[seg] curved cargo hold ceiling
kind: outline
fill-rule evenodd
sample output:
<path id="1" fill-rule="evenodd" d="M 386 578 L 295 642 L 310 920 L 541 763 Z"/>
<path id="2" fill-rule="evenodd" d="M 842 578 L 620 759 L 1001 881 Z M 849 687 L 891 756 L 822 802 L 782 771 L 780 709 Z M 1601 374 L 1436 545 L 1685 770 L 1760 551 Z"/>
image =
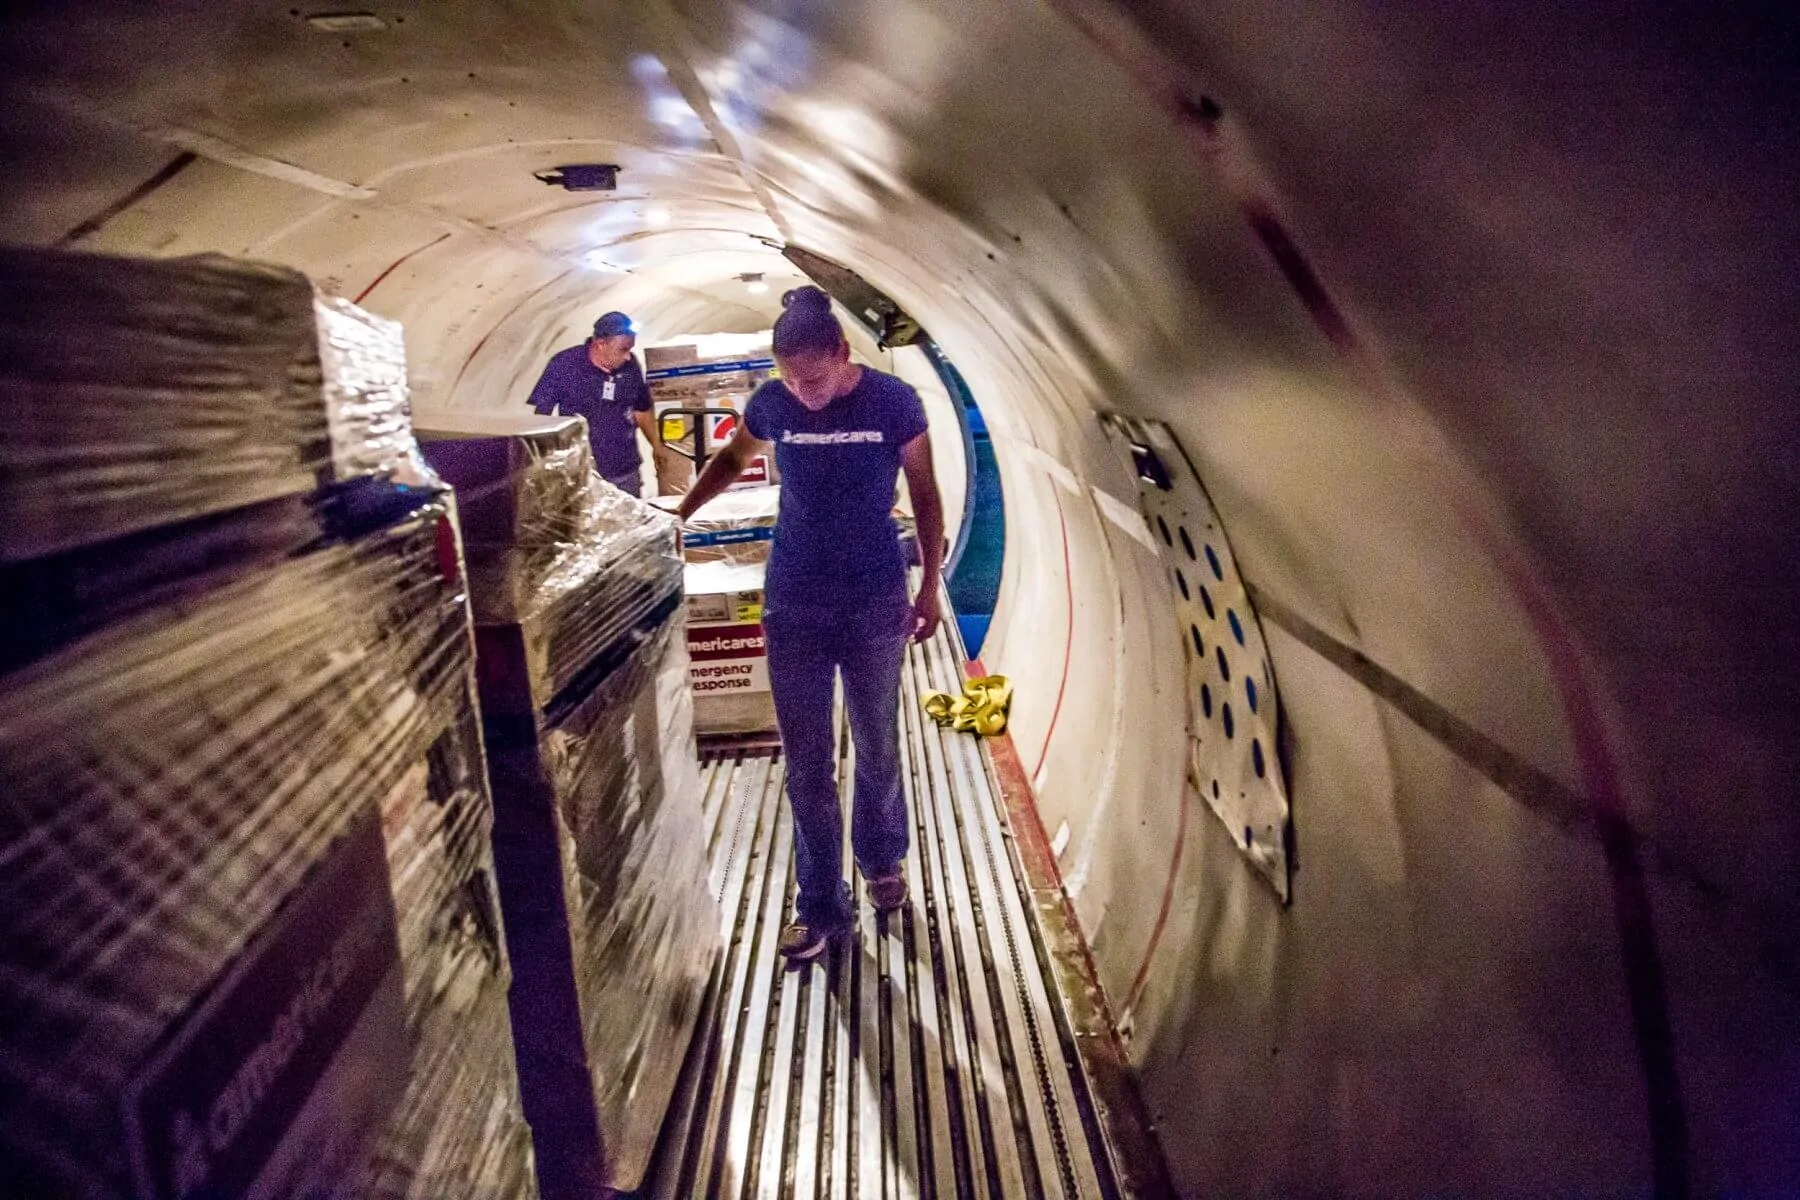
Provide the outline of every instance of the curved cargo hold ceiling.
<path id="1" fill-rule="evenodd" d="M 405 327 L 420 404 L 480 409 L 521 402 L 544 356 L 609 307 L 631 310 L 649 335 L 765 329 L 796 274 L 779 249 L 794 244 L 852 268 L 921 321 L 965 375 L 992 428 L 1007 499 L 1006 576 L 983 661 L 1015 681 L 1013 736 L 1180 1183 L 1195 1194 L 1492 1188 L 1623 1191 L 1652 1178 L 1776 1193 L 1800 1186 L 1791 1112 L 1800 1088 L 1800 807 L 1796 807 L 1796 415 L 1793 32 L 1784 19 L 1339 2 L 1296 10 L 1243 3 L 656 1 L 642 4 L 382 5 L 346 29 L 288 5 L 44 6 L 6 18 L 4 237 L 158 256 L 214 250 L 289 263 Z M 1258 610 L 1283 708 L 1295 864 L 1288 908 L 1244 861 L 1188 776 L 1195 716 L 1170 551 L 1132 522 L 1139 486 L 1097 416 L 1164 421 L 1205 485 Z M 616 192 L 565 192 L 535 174 L 571 162 L 618 164 Z"/>

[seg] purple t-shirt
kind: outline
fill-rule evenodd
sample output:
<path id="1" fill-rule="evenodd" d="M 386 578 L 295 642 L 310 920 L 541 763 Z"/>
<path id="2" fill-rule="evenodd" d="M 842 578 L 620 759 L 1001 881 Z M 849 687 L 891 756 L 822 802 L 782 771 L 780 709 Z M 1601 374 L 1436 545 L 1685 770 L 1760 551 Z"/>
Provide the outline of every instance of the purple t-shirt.
<path id="1" fill-rule="evenodd" d="M 558 410 L 561 415 L 586 417 L 596 469 L 602 477 L 636 494 L 639 484 L 640 457 L 634 413 L 650 411 L 652 404 L 647 382 L 634 355 L 615 372 L 605 372 L 591 362 L 586 344 L 561 350 L 550 359 L 529 400 L 535 412 L 546 415 Z M 607 383 L 613 384 L 613 399 L 605 398 Z"/>
<path id="2" fill-rule="evenodd" d="M 801 608 L 836 610 L 906 595 L 905 564 L 892 511 L 903 447 L 928 428 L 922 403 L 915 389 L 892 376 L 865 367 L 857 387 L 816 413 L 805 408 L 779 379 L 764 384 L 751 398 L 744 416 L 751 435 L 773 443 L 782 487 L 765 588 L 770 610 Z"/>

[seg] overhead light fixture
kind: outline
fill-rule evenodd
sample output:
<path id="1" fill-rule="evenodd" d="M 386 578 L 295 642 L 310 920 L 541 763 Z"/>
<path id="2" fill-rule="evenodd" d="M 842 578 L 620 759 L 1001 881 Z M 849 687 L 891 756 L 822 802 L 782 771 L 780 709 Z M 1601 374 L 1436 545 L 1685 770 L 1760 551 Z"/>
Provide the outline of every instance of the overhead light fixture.
<path id="1" fill-rule="evenodd" d="M 765 281 L 762 273 L 746 273 L 739 276 L 740 280 L 745 283 L 748 291 L 752 294 L 763 294 L 769 292 L 769 286 Z"/>
<path id="2" fill-rule="evenodd" d="M 305 19 L 311 27 L 322 32 L 337 33 L 370 32 L 381 31 L 388 29 L 388 23 L 376 14 L 369 12 L 354 11 L 321 13 L 308 15 Z"/>
<path id="3" fill-rule="evenodd" d="M 612 191 L 617 189 L 617 178 L 620 167 L 615 164 L 569 164 L 534 172 L 534 177 L 547 185 L 560 186 L 569 191 Z"/>
<path id="4" fill-rule="evenodd" d="M 646 222 L 652 226 L 667 226 L 671 221 L 671 214 L 667 208 L 661 207 L 652 207 L 646 214 Z"/>

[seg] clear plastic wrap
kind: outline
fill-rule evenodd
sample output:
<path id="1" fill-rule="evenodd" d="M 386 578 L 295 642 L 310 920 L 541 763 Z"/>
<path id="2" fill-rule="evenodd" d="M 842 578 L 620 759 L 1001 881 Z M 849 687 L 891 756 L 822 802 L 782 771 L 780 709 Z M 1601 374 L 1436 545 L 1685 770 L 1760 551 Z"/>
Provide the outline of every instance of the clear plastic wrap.
<path id="1" fill-rule="evenodd" d="M 491 851 L 492 815 L 471 676 L 457 698 L 456 716 L 424 758 L 414 764 L 382 799 L 382 818 L 396 907 L 407 1020 L 415 1051 L 407 1092 L 361 1169 L 354 1195 L 385 1200 L 535 1196 L 535 1175 L 529 1127 L 524 1120 L 506 1000 L 511 971 L 505 955 Z"/>
<path id="2" fill-rule="evenodd" d="M 469 703 L 472 667 L 465 605 L 445 558 L 442 505 L 351 542 L 332 543 L 103 630 L 9 676 L 0 697 L 0 929 L 0 1176 L 27 1194 L 165 1194 L 204 1180 L 228 1194 L 251 1179 L 279 1179 L 285 1191 L 340 1185 L 371 1152 L 398 1161 L 431 1120 L 454 1126 L 454 1107 L 511 1103 L 503 1081 L 485 1095 L 447 1100 L 443 1046 L 476 1060 L 458 1069 L 497 1078 L 513 1068 L 500 1034 L 478 1041 L 459 1015 L 506 981 L 487 879 L 489 810 Z M 530 1192 L 529 1151 L 522 1179 L 515 1173 L 503 1194 Z M 524 1136 L 514 1103 L 511 1145 Z M 466 1162 L 441 1179 L 467 1179 Z M 456 986 L 459 972 L 486 983 Z"/>
<path id="3" fill-rule="evenodd" d="M 420 418 L 425 457 L 457 490 L 457 506 L 472 578 L 485 735 L 496 811 L 495 850 L 515 984 L 511 1008 L 525 1103 L 533 1127 L 545 1191 L 581 1194 L 636 1187 L 646 1168 L 720 942 L 717 904 L 709 890 L 681 608 L 682 570 L 672 518 L 606 485 L 591 471 L 584 423 L 578 419 L 436 415 Z"/>
<path id="4" fill-rule="evenodd" d="M 359 477 L 406 473 L 411 466 L 404 356 L 399 327 L 341 301 L 319 297 L 306 277 L 289 269 L 215 256 L 152 260 L 24 248 L 0 248 L 0 563 L 41 557 Z"/>
<path id="5" fill-rule="evenodd" d="M 322 374 L 322 388 L 331 439 L 332 477 L 338 481 L 365 476 L 393 476 L 410 483 L 422 482 L 427 474 L 419 457 L 412 426 L 402 326 L 397 322 L 376 316 L 343 299 L 316 293 L 313 304 Z"/>
<path id="6" fill-rule="evenodd" d="M 722 493 L 709 502 L 685 524 L 683 536 L 684 559 L 690 564 L 713 562 L 755 563 L 766 562 L 772 545 L 780 498 L 780 486 L 775 485 Z M 680 497 L 667 498 L 668 508 L 678 504 Z"/>
<path id="7" fill-rule="evenodd" d="M 612 1187 L 631 1192 L 642 1182 L 692 1030 L 719 941 L 717 904 L 709 888 L 682 621 L 676 616 L 643 643 L 555 729 L 544 734 L 543 755 L 554 786 L 582 1023 Z"/>
<path id="8" fill-rule="evenodd" d="M 680 592 L 682 564 L 675 547 L 675 519 L 603 482 L 593 471 L 585 423 L 581 418 L 440 414 L 420 415 L 419 432 L 426 461 L 454 487 L 469 567 L 471 603 L 477 625 L 518 627 L 524 638 L 535 708 L 546 709 L 571 686 L 596 655 Z"/>

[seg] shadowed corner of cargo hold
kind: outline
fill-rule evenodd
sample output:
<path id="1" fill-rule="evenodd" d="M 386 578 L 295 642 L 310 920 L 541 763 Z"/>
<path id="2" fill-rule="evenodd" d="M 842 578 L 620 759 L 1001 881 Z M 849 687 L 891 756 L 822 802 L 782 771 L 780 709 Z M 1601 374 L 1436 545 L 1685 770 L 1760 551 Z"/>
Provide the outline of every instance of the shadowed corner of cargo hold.
<path id="1" fill-rule="evenodd" d="M 1247 2 L 857 0 L 825 9 L 607 3 L 575 17 L 538 4 L 368 10 L 21 7 L 0 19 L 0 711 L 0 1004 L 15 1015 L 1 1041 L 0 1177 L 21 1194 L 296 1194 L 328 1185 L 377 1196 L 818 1195 L 1794 1194 L 1800 1191 L 1800 816 L 1788 800 L 1800 762 L 1795 389 L 1793 13 L 1476 12 L 1430 3 L 1320 5 L 1277 26 Z M 791 393 L 771 330 L 804 286 L 823 288 L 853 365 L 904 382 L 922 414 L 943 511 L 945 628 L 904 652 L 895 721 L 908 905 L 877 914 L 845 830 L 854 936 L 786 970 L 815 846 L 797 840 L 787 793 L 886 796 L 882 746 L 851 736 L 859 705 L 815 705 L 830 737 L 783 747 L 764 626 L 771 558 L 807 519 L 776 445 L 678 531 L 669 511 L 730 443 L 757 388 Z M 1012 688 L 999 737 L 940 727 L 920 705 L 993 675 Z M 881 563 L 896 535 L 915 562 L 930 507 L 843 474 L 836 507 L 874 495 Z M 866 464 L 877 428 L 826 408 L 804 444 Z"/>

